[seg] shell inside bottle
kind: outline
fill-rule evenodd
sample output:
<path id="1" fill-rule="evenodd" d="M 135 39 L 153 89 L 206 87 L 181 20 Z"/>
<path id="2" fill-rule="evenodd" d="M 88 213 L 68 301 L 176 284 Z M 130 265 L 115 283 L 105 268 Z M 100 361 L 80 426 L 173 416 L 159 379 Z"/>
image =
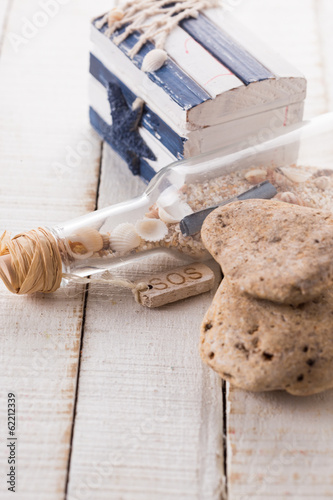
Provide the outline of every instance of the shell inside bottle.
<path id="1" fill-rule="evenodd" d="M 331 143 L 331 135 L 333 131 L 333 115 L 306 126 L 298 130 L 292 130 L 268 142 L 246 150 L 230 151 L 223 157 L 223 150 L 174 164 L 160 172 L 154 179 L 144 195 L 134 200 L 100 210 L 55 229 L 60 249 L 67 271 L 84 275 L 105 270 L 134 258 L 139 254 L 164 249 L 176 251 L 195 260 L 203 260 L 210 257 L 202 242 L 200 232 L 187 236 L 182 233 L 180 222 L 187 216 L 194 217 L 196 213 L 221 204 L 244 193 L 262 182 L 270 182 L 277 191 L 276 199 L 282 202 L 333 211 L 333 153 Z"/>

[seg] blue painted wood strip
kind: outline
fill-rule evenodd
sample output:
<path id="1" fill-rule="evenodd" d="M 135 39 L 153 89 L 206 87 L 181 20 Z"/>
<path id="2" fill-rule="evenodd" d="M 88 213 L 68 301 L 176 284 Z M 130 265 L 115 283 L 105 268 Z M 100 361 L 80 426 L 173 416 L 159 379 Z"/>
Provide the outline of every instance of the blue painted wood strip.
<path id="1" fill-rule="evenodd" d="M 91 106 L 89 110 L 90 123 L 99 135 L 113 148 L 113 145 L 108 141 L 106 137 L 107 135 L 107 131 L 109 126 Z M 156 173 L 154 169 L 148 164 L 149 163 L 142 158 L 140 160 L 140 175 L 145 181 L 149 182 Z M 116 152 L 126 161 L 126 155 L 119 151 Z"/>
<path id="2" fill-rule="evenodd" d="M 147 74 L 150 80 L 163 89 L 182 109 L 187 110 L 201 104 L 207 100 L 211 99 L 210 95 L 190 77 L 186 73 L 182 71 L 180 67 L 169 58 L 168 58 L 165 64 L 158 70 Z M 132 60 L 133 64 L 140 69 L 144 58 L 146 54 L 156 47 L 151 42 L 147 42 Z M 123 42 L 118 47 L 123 53 L 128 56 L 129 50 L 139 41 L 140 34 L 136 32 L 132 34 Z M 125 26 L 112 35 L 110 42 L 125 30 Z M 103 33 L 107 30 L 107 25 L 99 30 Z"/>
<path id="3" fill-rule="evenodd" d="M 173 155 L 179 159 L 183 159 L 184 145 L 187 139 L 180 136 L 170 127 L 155 113 L 145 104 L 142 117 L 141 125 L 146 129 L 166 147 Z M 117 83 L 120 87 L 129 106 L 131 106 L 137 96 L 121 81 L 101 63 L 101 61 L 92 54 L 90 54 L 90 72 L 106 89 L 109 82 Z"/>
<path id="4" fill-rule="evenodd" d="M 182 21 L 180 25 L 183 29 L 207 50 L 218 60 L 223 64 L 246 85 L 253 82 L 265 80 L 270 78 L 274 78 L 273 74 L 258 61 L 244 48 L 205 17 L 201 14 L 196 18 L 189 18 Z"/>

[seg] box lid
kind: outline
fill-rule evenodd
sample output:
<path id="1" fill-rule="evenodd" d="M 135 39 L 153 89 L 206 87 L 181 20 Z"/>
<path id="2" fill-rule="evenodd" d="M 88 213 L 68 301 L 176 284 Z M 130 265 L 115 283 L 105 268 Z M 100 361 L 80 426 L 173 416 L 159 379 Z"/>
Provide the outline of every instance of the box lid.
<path id="1" fill-rule="evenodd" d="M 110 81 L 120 86 L 129 107 L 139 98 L 145 103 L 140 129 L 144 129 L 164 146 L 161 153 L 164 158 L 160 164 L 207 150 L 206 145 L 212 148 L 220 146 L 219 133 L 224 133 L 228 123 L 235 122 L 233 140 L 237 129 L 237 119 L 249 126 L 249 117 L 261 115 L 261 119 L 257 123 L 263 124 L 270 111 L 292 109 L 296 103 L 300 103 L 293 112 L 294 121 L 301 118 L 303 101 L 306 94 L 306 80 L 299 72 L 238 23 L 231 14 L 218 7 L 205 9 L 194 17 L 185 17 L 173 25 L 164 37 L 163 48 L 166 53 L 166 62 L 156 71 L 146 72 L 141 69 L 147 55 L 160 45 L 159 38 L 152 36 L 152 27 L 160 26 L 160 35 L 171 18 L 164 19 L 165 14 L 160 12 L 150 17 L 143 7 L 153 3 L 144 1 L 130 7 L 130 16 L 118 22 L 110 28 L 107 15 L 99 17 L 92 22 L 92 43 L 90 70 L 92 77 L 91 87 L 92 107 L 97 114 L 111 117 L 107 91 Z M 143 29 L 139 32 L 137 19 L 141 16 Z M 205 5 L 211 5 L 213 1 L 205 0 Z M 154 5 L 162 2 L 156 0 Z M 148 143 L 152 137 L 147 136 Z"/>

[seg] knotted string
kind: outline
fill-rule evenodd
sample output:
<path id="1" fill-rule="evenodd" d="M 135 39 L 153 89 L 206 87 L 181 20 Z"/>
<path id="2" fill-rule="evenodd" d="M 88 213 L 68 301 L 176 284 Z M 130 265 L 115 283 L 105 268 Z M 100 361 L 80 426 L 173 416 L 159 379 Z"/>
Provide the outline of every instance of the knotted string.
<path id="1" fill-rule="evenodd" d="M 137 32 L 140 34 L 137 42 L 131 49 L 128 54 L 132 59 L 147 41 L 152 41 L 157 49 L 164 49 L 167 37 L 180 22 L 185 19 L 190 17 L 194 18 L 198 17 L 200 11 L 220 5 L 218 0 L 179 0 L 175 3 L 165 0 L 129 0 L 122 5 L 118 11 L 123 13 L 119 20 L 113 19 L 109 12 L 96 22 L 97 29 L 100 29 L 108 23 L 105 35 L 110 37 L 114 32 L 124 27 L 123 32 L 114 38 L 113 42 L 118 45 L 129 37 L 132 33 Z"/>
<path id="2" fill-rule="evenodd" d="M 111 286 L 126 288 L 132 290 L 135 300 L 141 305 L 141 297 L 140 292 L 147 290 L 150 287 L 144 282 L 134 283 L 128 280 L 120 278 L 93 278 L 81 277 L 73 274 L 69 274 L 63 273 L 63 278 L 75 283 L 82 284 L 92 284 L 113 285 Z"/>
<path id="3" fill-rule="evenodd" d="M 12 238 L 6 230 L 0 238 L 0 276 L 8 290 L 13 293 L 20 295 L 38 292 L 50 293 L 55 291 L 59 288 L 63 278 L 76 283 L 83 284 L 103 284 L 121 287 L 131 289 L 136 301 L 141 304 L 141 299 L 140 292 L 149 289 L 148 285 L 144 282 L 134 283 L 126 279 L 109 277 L 93 278 L 80 277 L 74 274 L 62 273 L 62 260 L 57 242 L 51 232 L 41 227 L 36 230 L 21 233 Z"/>

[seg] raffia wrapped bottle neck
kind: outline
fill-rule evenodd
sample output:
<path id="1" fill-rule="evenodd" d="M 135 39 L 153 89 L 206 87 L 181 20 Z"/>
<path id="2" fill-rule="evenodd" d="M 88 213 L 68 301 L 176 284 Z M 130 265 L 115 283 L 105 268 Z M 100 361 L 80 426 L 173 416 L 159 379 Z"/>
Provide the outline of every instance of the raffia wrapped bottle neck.
<path id="1" fill-rule="evenodd" d="M 6 230 L 1 237 L 0 242 L 0 277 L 10 292 L 21 295 L 39 292 L 49 293 L 56 291 L 60 286 L 62 278 L 62 261 L 57 243 L 51 232 L 45 228 L 40 227 L 37 229 L 21 233 L 12 238 Z"/>

